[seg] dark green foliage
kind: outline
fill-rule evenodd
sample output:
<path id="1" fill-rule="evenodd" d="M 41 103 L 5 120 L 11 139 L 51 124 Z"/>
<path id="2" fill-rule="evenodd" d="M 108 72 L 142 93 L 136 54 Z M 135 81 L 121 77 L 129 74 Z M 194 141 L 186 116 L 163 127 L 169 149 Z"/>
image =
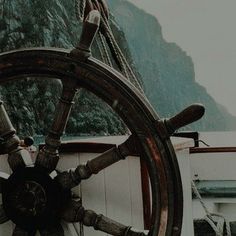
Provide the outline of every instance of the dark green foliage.
<path id="1" fill-rule="evenodd" d="M 1 98 L 5 103 L 6 109 L 14 126 L 17 130 L 19 134 L 23 136 L 28 135 L 32 136 L 36 134 L 45 134 L 52 120 L 55 108 L 61 89 L 61 85 L 58 80 L 53 80 L 49 79 L 42 83 L 42 80 L 30 78 L 22 80 L 17 83 L 8 83 L 1 87 Z"/>
<path id="2" fill-rule="evenodd" d="M 16 1 L 11 0 L 7 1 L 2 1 L 2 19 L 0 22 L 0 47 L 1 51 L 6 51 L 18 48 L 48 46 L 53 47 L 72 48 L 77 44 L 81 29 L 81 23 L 78 22 L 75 16 L 74 1 L 56 0 L 20 0 Z M 56 80 L 45 80 L 34 78 L 28 79 L 15 83 L 9 83 L 3 86 L 0 91 L 3 102 L 4 101 L 12 122 L 20 135 L 45 135 L 52 121 L 55 108 L 60 95 L 61 87 L 60 83 Z M 81 91 L 75 99 L 75 104 L 70 117 L 66 131 L 67 135 L 73 135 L 84 134 L 88 135 L 93 134 L 123 134 L 127 131 L 124 124 L 112 110 L 104 103 L 99 99 L 91 94 Z M 95 56 L 99 57 L 98 52 L 95 47 Z"/>
<path id="3" fill-rule="evenodd" d="M 123 134 L 127 132 L 127 129 L 123 123 L 111 109 L 109 106 L 104 103 L 104 102 L 94 95 L 82 89 L 78 93 L 75 101 L 76 101 L 71 113 L 71 117 L 68 122 L 67 132 L 71 134 L 97 134 L 101 135 L 116 134 Z"/>

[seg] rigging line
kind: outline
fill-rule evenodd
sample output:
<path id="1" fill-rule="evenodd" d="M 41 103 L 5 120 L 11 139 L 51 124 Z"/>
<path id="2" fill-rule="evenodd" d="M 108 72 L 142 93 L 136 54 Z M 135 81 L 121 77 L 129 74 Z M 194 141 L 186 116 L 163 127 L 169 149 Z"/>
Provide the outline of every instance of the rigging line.
<path id="1" fill-rule="evenodd" d="M 107 33 L 106 34 L 105 36 L 106 42 L 110 50 L 112 56 L 116 64 L 121 72 L 124 73 L 124 70 L 122 66 L 121 58 L 119 58 L 119 56 L 114 48 L 113 42 L 112 41 Z"/>
<path id="2" fill-rule="evenodd" d="M 132 70 L 131 73 L 130 73 L 127 70 L 126 61 L 124 57 L 122 59 L 122 55 L 119 53 L 119 49 L 117 53 L 117 46 L 118 46 L 115 41 L 114 37 L 110 37 L 111 40 L 109 40 L 112 47 L 113 48 L 118 61 L 121 67 L 121 69 L 124 73 L 127 78 L 128 78 L 131 82 L 129 73 L 133 78 Z M 107 25 L 105 27 L 107 31 L 111 32 L 108 21 L 107 22 L 107 17 L 105 13 L 103 7 L 99 8 L 99 9 L 101 16 L 102 19 L 104 23 L 105 26 L 105 24 Z M 104 39 L 101 37 L 100 36 L 102 46 L 104 51 L 106 55 L 107 60 L 109 65 L 112 66 L 112 64 L 110 60 L 110 58 L 105 45 L 106 45 Z M 86 2 L 84 0 L 81 0 L 81 3 L 84 2 L 82 3 Z M 135 81 L 136 86 L 137 88 L 137 82 Z"/>
<path id="3" fill-rule="evenodd" d="M 99 8 L 99 9 L 101 16 L 101 23 L 104 28 L 105 28 L 106 38 L 108 44 L 116 62 L 118 66 L 124 74 L 124 75 L 130 82 L 134 84 L 134 85 L 140 92 L 144 94 L 144 92 L 141 85 L 140 86 L 140 82 L 136 77 L 134 73 L 117 43 L 115 38 L 110 27 L 108 20 L 103 8 Z M 86 0 L 75 0 L 76 15 L 77 19 L 82 20 L 83 21 L 86 2 Z M 112 66 L 112 63 L 109 56 L 106 46 L 105 40 L 100 34 L 101 44 L 105 53 L 105 57 L 108 63 L 108 65 Z M 101 52 L 102 58 L 103 56 Z"/>
<path id="4" fill-rule="evenodd" d="M 119 56 L 122 62 L 122 65 L 128 69 L 128 71 L 131 75 L 135 86 L 143 93 L 144 93 L 139 81 L 138 80 L 134 74 L 133 70 L 132 70 L 127 61 L 119 46 L 116 41 L 113 34 L 108 22 L 106 19 L 103 19 L 104 23 L 103 23 L 108 33 L 108 34 L 112 41 L 115 48 L 116 52 Z M 132 82 L 131 79 L 130 81 Z M 126 73 L 127 75 L 127 72 Z"/>
<path id="5" fill-rule="evenodd" d="M 96 36 L 95 38 L 95 42 L 97 46 L 99 53 L 103 62 L 106 63 L 106 59 L 103 52 L 102 53 L 102 49 L 98 40 Z"/>
<path id="6" fill-rule="evenodd" d="M 128 73 L 126 69 L 126 67 L 122 58 L 115 44 L 115 40 L 113 34 L 112 36 L 111 30 L 108 23 L 104 20 L 104 17 L 103 19 L 102 17 L 101 22 L 105 28 L 105 30 L 107 33 L 106 35 L 112 48 L 114 51 L 116 57 L 121 67 L 121 70 L 124 74 L 126 78 L 130 81 L 130 79 L 128 75 Z"/>
<path id="7" fill-rule="evenodd" d="M 128 77 L 129 81 L 133 83 L 137 89 L 138 88 L 143 94 L 143 90 L 141 86 L 139 81 L 137 79 L 133 72 L 133 71 L 129 65 L 125 57 L 121 51 L 111 32 L 109 33 L 111 33 L 111 37 L 113 37 L 115 47 L 119 54 L 123 64 L 124 64 L 124 68 L 125 67 L 127 72 L 125 73 L 129 74 Z"/>
<path id="8" fill-rule="evenodd" d="M 103 50 L 104 51 L 106 60 L 108 65 L 112 67 L 113 67 L 111 60 L 108 53 L 104 38 L 101 32 L 99 32 L 99 36 Z"/>
<path id="9" fill-rule="evenodd" d="M 192 179 L 191 182 L 191 186 L 194 193 L 197 198 L 200 202 L 206 214 L 206 215 L 204 218 L 207 222 L 212 228 L 215 232 L 217 236 L 223 236 L 224 228 L 224 224 L 226 227 L 226 236 L 231 236 L 231 230 L 229 221 L 222 215 L 221 214 L 213 213 L 209 212 L 198 190 L 196 185 Z M 212 217 L 218 217 L 217 226 L 215 223 L 215 219 Z"/>
<path id="10" fill-rule="evenodd" d="M 130 71 L 133 77 L 136 79 L 134 74 L 127 61 L 118 44 L 117 43 L 115 38 L 112 32 L 111 28 L 107 19 L 105 18 L 104 17 L 104 22 L 107 30 L 110 34 L 111 38 L 112 38 L 118 54 L 119 54 L 123 61 L 126 65 L 127 67 Z"/>
<path id="11" fill-rule="evenodd" d="M 115 41 L 115 39 L 113 35 L 112 36 L 112 31 L 109 24 L 108 20 L 103 8 L 100 9 L 101 19 L 101 25 L 105 28 L 105 32 L 107 32 L 108 46 L 110 43 L 111 48 L 109 49 L 114 52 L 114 56 L 118 63 L 118 68 L 119 66 L 122 72 L 123 70 L 124 75 L 129 79 L 129 75 L 128 74 L 123 60 L 116 48 Z M 111 35 L 108 34 L 110 33 Z"/>

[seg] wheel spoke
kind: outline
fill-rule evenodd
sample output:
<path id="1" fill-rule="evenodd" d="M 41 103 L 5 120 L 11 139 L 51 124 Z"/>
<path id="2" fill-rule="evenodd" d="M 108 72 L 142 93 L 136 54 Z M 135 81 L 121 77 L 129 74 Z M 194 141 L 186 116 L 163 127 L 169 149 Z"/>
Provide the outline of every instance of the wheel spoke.
<path id="1" fill-rule="evenodd" d="M 1 153 L 8 153 L 8 162 L 12 170 L 14 171 L 18 168 L 23 167 L 26 165 L 25 160 L 29 159 L 28 157 L 29 155 L 20 146 L 20 140 L 18 136 L 16 135 L 16 131 L 13 126 L 7 113 L 4 106 L 2 101 L 0 101 L 0 115 L 1 119 L 0 126 L 0 136 L 3 141 L 1 146 L 3 150 L 2 151 Z"/>
<path id="2" fill-rule="evenodd" d="M 24 149 L 19 146 L 17 148 L 8 154 L 8 161 L 9 165 L 13 171 L 14 171 L 19 168 L 24 168 L 26 166 L 32 166 L 33 164 L 33 162 L 29 152 L 27 151 L 29 150 Z"/>
<path id="3" fill-rule="evenodd" d="M 55 226 L 48 229 L 43 229 L 39 230 L 41 236 L 64 236 L 64 231 L 61 225 L 59 224 L 57 225 L 55 225 Z"/>
<path id="4" fill-rule="evenodd" d="M 40 151 L 36 159 L 36 166 L 39 166 L 44 168 L 49 172 L 53 171 L 55 169 L 59 159 L 58 148 L 60 147 L 61 143 L 61 137 L 65 129 L 71 109 L 75 95 L 77 91 L 76 86 L 76 81 L 72 80 L 70 81 L 63 81 L 63 89 L 61 97 L 58 102 L 53 121 L 51 128 L 45 140 L 45 147 L 41 150 Z"/>
<path id="5" fill-rule="evenodd" d="M 13 232 L 13 236 L 35 236 L 36 232 L 36 230 L 28 231 L 25 230 L 17 226 L 16 226 Z"/>
<path id="6" fill-rule="evenodd" d="M 2 205 L 0 205 L 0 224 L 2 224 L 8 221 L 9 220 L 5 213 L 5 211 Z"/>
<path id="7" fill-rule="evenodd" d="M 82 205 L 78 202 L 74 201 L 71 201 L 65 208 L 65 209 L 62 214 L 62 219 L 63 219 L 68 222 L 81 222 L 86 226 L 92 227 L 96 230 L 97 230 L 116 236 L 143 236 L 147 235 L 142 232 L 134 231 L 131 226 L 126 226 L 111 219 L 103 215 L 95 213 L 94 211 L 89 210 L 85 210 Z"/>
<path id="8" fill-rule="evenodd" d="M 135 138 L 132 134 L 125 142 L 121 144 L 116 147 L 112 148 L 93 159 L 89 161 L 84 165 L 80 165 L 74 170 L 65 171 L 61 173 L 55 178 L 57 182 L 59 182 L 64 189 L 70 189 L 74 187 L 79 184 L 81 180 L 86 179 L 88 179 L 91 175 L 99 173 L 100 171 L 113 164 L 117 162 L 126 158 L 127 156 L 132 155 L 137 155 L 137 151 L 135 147 L 138 146 L 135 144 L 136 140 Z"/>

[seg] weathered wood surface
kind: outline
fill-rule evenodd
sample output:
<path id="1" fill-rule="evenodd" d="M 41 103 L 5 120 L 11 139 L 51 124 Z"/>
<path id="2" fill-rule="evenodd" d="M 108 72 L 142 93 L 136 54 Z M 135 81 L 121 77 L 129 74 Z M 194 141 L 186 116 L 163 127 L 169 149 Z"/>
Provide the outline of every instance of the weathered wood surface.
<path id="1" fill-rule="evenodd" d="M 216 234 L 210 225 L 203 219 L 197 219 L 199 220 L 194 220 L 194 236 L 216 236 Z M 230 222 L 231 234 L 231 236 L 236 236 L 236 221 L 234 222 Z M 224 226 L 224 236 L 227 236 L 226 232 L 226 228 Z"/>

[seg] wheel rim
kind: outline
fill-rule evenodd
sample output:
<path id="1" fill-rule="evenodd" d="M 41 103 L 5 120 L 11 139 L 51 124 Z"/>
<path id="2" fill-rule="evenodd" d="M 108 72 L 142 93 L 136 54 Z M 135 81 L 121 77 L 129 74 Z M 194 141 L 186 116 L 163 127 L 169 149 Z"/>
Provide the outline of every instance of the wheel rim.
<path id="1" fill-rule="evenodd" d="M 180 175 L 176 158 L 171 142 L 168 138 L 162 139 L 162 134 L 158 133 L 156 124 L 159 118 L 153 110 L 148 102 L 137 90 L 134 86 L 125 80 L 121 74 L 100 62 L 92 58 L 90 58 L 84 62 L 73 59 L 68 51 L 53 49 L 48 50 L 42 49 L 29 49 L 5 53 L 0 56 L 0 66 L 1 70 L 0 79 L 0 84 L 10 80 L 15 80 L 27 76 L 36 76 L 51 78 L 58 78 L 64 81 L 76 81 L 78 88 L 83 87 L 96 95 L 102 99 L 116 111 L 126 124 L 130 130 L 137 138 L 141 146 L 141 153 L 147 164 L 149 174 L 152 188 L 152 228 L 149 234 L 153 236 L 162 235 L 180 235 L 182 222 L 182 188 Z"/>

